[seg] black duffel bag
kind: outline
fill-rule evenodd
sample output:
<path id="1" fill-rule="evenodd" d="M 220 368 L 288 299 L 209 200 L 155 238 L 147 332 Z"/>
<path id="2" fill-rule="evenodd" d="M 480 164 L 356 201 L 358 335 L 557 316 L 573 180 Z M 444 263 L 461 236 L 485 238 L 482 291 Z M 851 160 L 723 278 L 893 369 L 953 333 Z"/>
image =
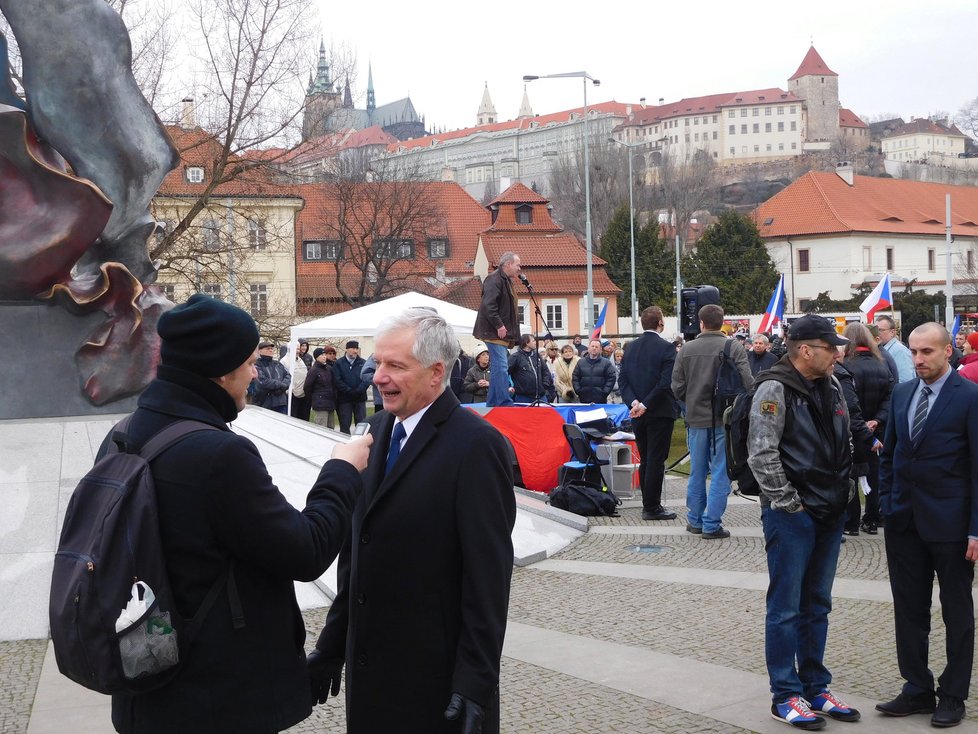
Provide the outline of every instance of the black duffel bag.
<path id="1" fill-rule="evenodd" d="M 622 503 L 611 490 L 606 488 L 598 489 L 581 481 L 571 481 L 561 485 L 552 491 L 549 497 L 549 503 L 554 507 L 584 516 L 607 516 L 614 517 L 618 516 L 617 507 Z"/>

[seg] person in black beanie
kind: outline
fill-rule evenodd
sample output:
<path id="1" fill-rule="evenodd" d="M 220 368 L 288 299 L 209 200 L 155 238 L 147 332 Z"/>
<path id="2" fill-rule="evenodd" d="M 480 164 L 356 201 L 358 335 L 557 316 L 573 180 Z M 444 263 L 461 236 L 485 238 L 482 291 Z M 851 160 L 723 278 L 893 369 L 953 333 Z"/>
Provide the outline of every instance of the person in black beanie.
<path id="1" fill-rule="evenodd" d="M 152 462 L 162 545 L 177 611 L 185 620 L 193 617 L 209 588 L 230 569 L 245 618 L 245 626 L 237 629 L 230 615 L 230 581 L 203 622 L 179 675 L 160 688 L 137 696 L 113 695 L 111 719 L 116 731 L 126 734 L 231 732 L 261 734 L 288 729 L 310 715 L 309 682 L 303 651 L 304 630 L 292 582 L 316 580 L 331 565 L 349 531 L 353 507 L 362 489 L 360 472 L 366 467 L 371 437 L 337 445 L 311 489 L 300 512 L 276 488 L 255 445 L 228 426 L 246 406 L 246 391 L 255 374 L 259 334 L 253 319 L 241 309 L 201 294 L 161 315 L 157 328 L 161 341 L 158 374 L 141 395 L 126 430 L 130 445 L 137 448 L 172 423 L 190 419 L 216 428 L 192 433 L 168 448 Z M 99 458 L 106 452 L 112 431 L 100 449 Z"/>

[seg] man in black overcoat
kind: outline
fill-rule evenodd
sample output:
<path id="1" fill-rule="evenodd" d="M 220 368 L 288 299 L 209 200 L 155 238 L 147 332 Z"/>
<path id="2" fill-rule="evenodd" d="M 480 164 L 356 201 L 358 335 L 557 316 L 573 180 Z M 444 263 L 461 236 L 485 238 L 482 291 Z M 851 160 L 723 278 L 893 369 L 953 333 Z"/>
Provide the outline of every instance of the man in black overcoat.
<path id="1" fill-rule="evenodd" d="M 660 336 L 665 325 L 662 310 L 657 306 L 650 306 L 640 313 L 644 332 L 638 339 L 626 345 L 619 375 L 619 384 L 624 404 L 629 405 L 640 458 L 640 482 L 642 490 L 644 520 L 670 520 L 676 517 L 675 513 L 664 508 L 661 503 L 665 464 L 678 411 L 678 405 L 671 391 L 671 379 L 676 356 L 675 346 Z"/>
<path id="2" fill-rule="evenodd" d="M 364 477 L 364 492 L 356 505 L 351 536 L 339 557 L 338 592 L 309 663 L 315 701 L 339 692 L 341 669 L 345 663 L 348 734 L 418 734 L 498 732 L 498 681 L 513 562 L 511 532 L 516 518 L 512 468 L 505 440 L 489 423 L 460 404 L 448 386 L 450 368 L 457 355 L 459 342 L 445 320 L 430 310 L 414 308 L 392 318 L 376 335 L 374 382 L 384 398 L 384 413 L 371 418 L 371 432 L 375 441 Z"/>

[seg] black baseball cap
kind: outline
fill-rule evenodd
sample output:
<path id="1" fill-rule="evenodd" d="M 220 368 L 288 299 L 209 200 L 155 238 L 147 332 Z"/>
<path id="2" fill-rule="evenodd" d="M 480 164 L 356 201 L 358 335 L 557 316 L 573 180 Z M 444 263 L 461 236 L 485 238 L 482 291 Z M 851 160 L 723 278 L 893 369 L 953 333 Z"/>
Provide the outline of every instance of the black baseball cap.
<path id="1" fill-rule="evenodd" d="M 838 334 L 833 323 L 826 318 L 813 314 L 808 314 L 792 322 L 789 327 L 788 339 L 793 341 L 816 340 L 822 340 L 833 346 L 843 346 L 849 343 L 848 339 Z"/>

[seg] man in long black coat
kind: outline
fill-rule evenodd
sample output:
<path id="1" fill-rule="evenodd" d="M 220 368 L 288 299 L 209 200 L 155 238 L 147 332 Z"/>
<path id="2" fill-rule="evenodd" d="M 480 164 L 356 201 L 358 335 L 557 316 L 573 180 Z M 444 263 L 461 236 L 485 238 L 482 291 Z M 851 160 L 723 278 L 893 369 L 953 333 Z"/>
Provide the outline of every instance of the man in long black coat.
<path id="1" fill-rule="evenodd" d="M 159 689 L 134 696 L 112 696 L 112 722 L 117 731 L 126 734 L 210 734 L 217 732 L 271 734 L 293 726 L 311 713 L 303 651 L 305 632 L 292 581 L 312 581 L 325 572 L 341 548 L 362 483 L 358 472 L 366 465 L 369 438 L 336 447 L 312 488 L 303 511 L 295 509 L 276 488 L 253 442 L 230 431 L 228 425 L 244 408 L 247 389 L 256 372 L 258 330 L 252 317 L 242 310 L 204 295 L 196 295 L 160 317 L 161 361 L 156 379 L 143 391 L 126 433 L 136 448 L 173 422 L 186 418 L 214 426 L 181 439 L 152 462 L 164 556 L 177 610 L 186 619 L 193 617 L 210 588 L 233 561 L 233 574 L 245 622 L 243 628 L 232 623 L 230 592 L 220 594 L 202 624 L 179 675 Z"/>
<path id="2" fill-rule="evenodd" d="M 664 326 L 663 314 L 659 306 L 650 306 L 640 313 L 644 333 L 638 339 L 626 345 L 619 375 L 619 384 L 624 404 L 629 405 L 640 458 L 639 474 L 642 491 L 644 520 L 670 520 L 676 517 L 675 513 L 664 508 L 661 503 L 665 464 L 679 407 L 671 391 L 671 379 L 676 356 L 675 346 L 660 336 Z"/>
<path id="3" fill-rule="evenodd" d="M 498 681 L 513 562 L 511 534 L 515 519 L 512 467 L 504 438 L 490 424 L 461 405 L 448 387 L 449 369 L 458 352 L 458 342 L 445 320 L 426 309 L 409 309 L 386 324 L 376 337 L 374 381 L 384 398 L 384 413 L 370 419 L 374 445 L 364 478 L 364 493 L 356 505 L 351 536 L 339 557 L 338 592 L 309 663 L 315 701 L 339 693 L 341 668 L 345 664 L 348 734 L 428 734 L 469 732 L 498 732 Z"/>

